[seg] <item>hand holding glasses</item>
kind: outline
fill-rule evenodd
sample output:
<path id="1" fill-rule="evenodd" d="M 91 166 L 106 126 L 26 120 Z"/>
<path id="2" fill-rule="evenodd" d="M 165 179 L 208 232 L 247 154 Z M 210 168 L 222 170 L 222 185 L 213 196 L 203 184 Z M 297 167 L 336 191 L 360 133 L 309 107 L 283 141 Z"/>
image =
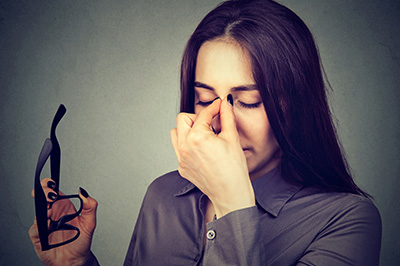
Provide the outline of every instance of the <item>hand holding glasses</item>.
<path id="1" fill-rule="evenodd" d="M 46 139 L 39 156 L 36 169 L 34 185 L 35 199 L 35 205 L 37 225 L 42 251 L 44 251 L 67 244 L 77 239 L 80 234 L 79 228 L 67 223 L 77 217 L 81 213 L 83 204 L 82 200 L 78 194 L 72 195 L 59 195 L 54 201 L 48 204 L 45 193 L 41 184 L 40 175 L 43 168 L 49 157 L 50 157 L 51 178 L 54 182 L 55 186 L 53 189 L 58 195 L 60 180 L 60 163 L 61 153 L 59 144 L 56 135 L 56 127 L 66 112 L 65 106 L 61 104 L 52 122 L 50 138 Z M 48 209 L 51 209 L 55 202 L 73 198 L 78 198 L 80 201 L 80 209 L 74 213 L 67 214 L 56 220 L 49 218 L 50 222 L 48 222 Z M 67 231 L 65 230 L 75 231 L 74 235 L 68 239 L 58 243 L 49 243 L 49 236 L 56 231 Z"/>

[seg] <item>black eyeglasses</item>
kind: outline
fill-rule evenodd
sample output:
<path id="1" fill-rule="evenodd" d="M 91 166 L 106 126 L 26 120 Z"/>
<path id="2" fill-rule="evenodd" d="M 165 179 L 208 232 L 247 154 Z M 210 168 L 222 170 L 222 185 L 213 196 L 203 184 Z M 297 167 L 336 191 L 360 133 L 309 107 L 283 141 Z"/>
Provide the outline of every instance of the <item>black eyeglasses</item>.
<path id="1" fill-rule="evenodd" d="M 50 138 L 46 139 L 39 156 L 36 168 L 34 185 L 35 197 L 35 207 L 38 230 L 41 244 L 43 251 L 58 247 L 69 243 L 75 240 L 79 237 L 80 233 L 79 228 L 67 223 L 77 217 L 81 213 L 82 207 L 82 201 L 78 194 L 73 195 L 58 195 L 56 200 L 48 206 L 46 196 L 40 182 L 40 175 L 43 168 L 49 157 L 50 159 L 51 179 L 56 182 L 55 192 L 59 194 L 60 174 L 60 168 L 61 150 L 56 135 L 56 127 L 66 113 L 66 109 L 64 105 L 61 104 L 56 113 L 51 126 Z M 72 198 L 78 198 L 80 201 L 80 208 L 76 213 L 65 215 L 55 221 L 49 218 L 50 222 L 48 222 L 47 213 L 47 209 L 50 209 L 56 201 L 67 199 L 71 199 Z M 76 231 L 75 235 L 71 238 L 63 242 L 59 243 L 49 244 L 49 235 L 57 231 L 61 231 L 64 230 L 72 230 Z"/>

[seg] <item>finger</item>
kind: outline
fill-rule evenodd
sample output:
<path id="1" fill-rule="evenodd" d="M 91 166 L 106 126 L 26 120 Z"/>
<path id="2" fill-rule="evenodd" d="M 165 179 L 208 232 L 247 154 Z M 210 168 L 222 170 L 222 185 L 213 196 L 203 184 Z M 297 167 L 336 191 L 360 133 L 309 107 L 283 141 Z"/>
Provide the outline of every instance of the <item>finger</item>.
<path id="1" fill-rule="evenodd" d="M 44 189 L 45 187 L 48 188 L 53 189 L 57 186 L 56 185 L 55 181 L 50 178 L 45 178 L 41 180 L 41 184 Z"/>
<path id="2" fill-rule="evenodd" d="M 57 199 L 58 195 L 53 189 L 56 187 L 56 183 L 51 179 L 49 178 L 45 178 L 41 180 L 41 185 L 44 192 L 46 196 L 47 200 L 47 202 L 53 202 Z M 31 193 L 32 197 L 35 198 L 35 190 L 33 189 Z"/>
<path id="3" fill-rule="evenodd" d="M 53 191 L 47 188 L 43 189 L 46 196 L 46 199 L 48 203 L 54 202 L 58 197 L 58 195 Z M 31 192 L 32 197 L 35 198 L 35 193 L 34 188 Z"/>
<path id="4" fill-rule="evenodd" d="M 171 130 L 170 133 L 171 142 L 173 146 L 176 156 L 178 160 L 179 163 L 180 159 L 180 155 L 178 143 L 177 128 L 175 128 Z"/>
<path id="5" fill-rule="evenodd" d="M 222 99 L 218 98 L 211 104 L 201 111 L 197 117 L 192 127 L 193 130 L 209 131 L 213 133 L 211 129 L 211 125 L 214 117 L 220 112 L 220 108 L 221 100 Z"/>
<path id="6" fill-rule="evenodd" d="M 43 189 L 46 188 L 54 189 L 56 185 L 56 184 L 52 179 L 48 178 L 43 178 L 45 179 L 41 180 L 41 185 Z M 31 194 L 34 199 L 35 197 L 35 193 L 34 189 L 32 189 Z"/>
<path id="7" fill-rule="evenodd" d="M 81 218 L 88 227 L 88 228 L 91 232 L 89 233 L 93 233 L 94 230 L 96 225 L 96 218 L 97 208 L 98 204 L 96 200 L 89 196 L 89 195 L 85 189 L 81 188 L 79 190 L 79 196 L 82 200 L 83 204 L 81 214 Z"/>
<path id="8" fill-rule="evenodd" d="M 177 132 L 176 130 L 177 136 L 177 141 L 178 145 L 183 140 L 185 140 L 187 135 L 191 129 L 198 115 L 186 113 L 179 113 L 177 117 Z"/>
<path id="9" fill-rule="evenodd" d="M 221 133 L 229 138 L 233 139 L 237 139 L 238 138 L 238 134 L 236 124 L 235 115 L 233 110 L 233 106 L 229 103 L 229 99 L 233 96 L 229 95 L 222 101 L 221 105 L 220 116 L 221 129 Z"/>

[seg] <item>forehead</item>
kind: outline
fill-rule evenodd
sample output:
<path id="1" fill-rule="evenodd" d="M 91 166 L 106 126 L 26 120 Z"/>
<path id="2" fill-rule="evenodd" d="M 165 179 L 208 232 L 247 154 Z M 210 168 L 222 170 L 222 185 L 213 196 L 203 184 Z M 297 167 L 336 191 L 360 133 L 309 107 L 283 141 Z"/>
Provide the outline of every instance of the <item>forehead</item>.
<path id="1" fill-rule="evenodd" d="M 252 76 L 251 66 L 251 62 L 247 51 L 241 47 L 238 43 L 232 40 L 221 40 L 216 40 L 205 42 L 200 48 L 198 53 L 195 74 L 195 81 L 202 82 L 214 87 L 234 87 L 246 84 L 254 84 L 254 80 Z"/>

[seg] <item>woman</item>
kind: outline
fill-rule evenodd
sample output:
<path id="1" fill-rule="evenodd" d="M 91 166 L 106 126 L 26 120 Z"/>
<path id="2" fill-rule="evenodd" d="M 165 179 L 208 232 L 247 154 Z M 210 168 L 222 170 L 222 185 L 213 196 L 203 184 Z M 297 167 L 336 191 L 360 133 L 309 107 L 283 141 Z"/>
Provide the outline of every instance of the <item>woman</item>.
<path id="1" fill-rule="evenodd" d="M 171 139 L 179 164 L 178 171 L 169 173 L 155 180 L 149 187 L 142 205 L 125 261 L 125 265 L 378 265 L 381 233 L 380 215 L 368 195 L 357 187 L 350 174 L 339 144 L 327 102 L 319 57 L 313 38 L 305 24 L 290 10 L 275 2 L 266 0 L 226 1 L 209 13 L 198 26 L 188 42 L 183 56 L 181 72 L 181 112 L 177 118 L 177 127 L 171 131 Z M 94 255 L 90 253 L 90 245 L 95 226 L 96 201 L 81 189 L 80 194 L 84 204 L 81 216 L 71 222 L 81 229 L 81 235 L 75 242 L 53 250 L 41 252 L 35 224 L 31 227 L 30 236 L 40 259 L 46 264 L 98 265 Z M 46 193 L 53 193 L 54 184 L 45 178 L 42 183 Z M 53 207 L 52 216 L 62 211 Z"/>

